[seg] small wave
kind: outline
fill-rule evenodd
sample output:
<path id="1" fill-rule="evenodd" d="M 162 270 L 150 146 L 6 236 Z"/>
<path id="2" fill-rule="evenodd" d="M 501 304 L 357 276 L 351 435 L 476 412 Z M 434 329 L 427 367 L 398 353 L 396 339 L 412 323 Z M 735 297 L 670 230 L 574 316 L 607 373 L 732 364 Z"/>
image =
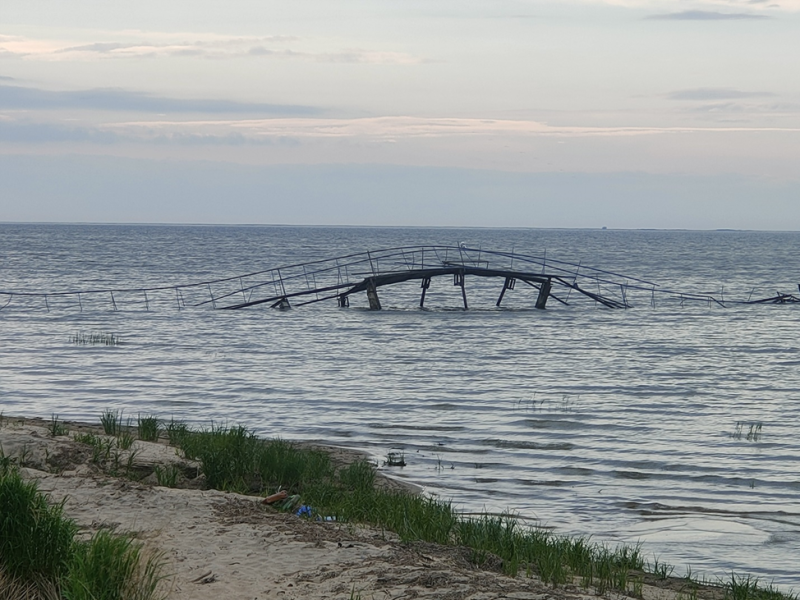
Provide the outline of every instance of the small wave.
<path id="1" fill-rule="evenodd" d="M 386 423 L 369 423 L 367 426 L 373 429 L 394 429 L 420 431 L 464 431 L 466 428 L 462 426 L 447 426 L 425 425 L 405 425 Z"/>
<path id="2" fill-rule="evenodd" d="M 637 471 L 613 471 L 612 473 L 617 477 L 628 479 L 632 479 L 643 480 L 651 478 L 651 474 Z"/>
<path id="3" fill-rule="evenodd" d="M 500 448 L 510 448 L 540 450 L 572 450 L 575 446 L 569 442 L 546 443 L 541 443 L 525 441 L 519 441 L 496 439 L 486 439 L 480 443 Z"/>
<path id="4" fill-rule="evenodd" d="M 530 486 L 560 487 L 567 485 L 569 483 L 564 481 L 558 480 L 529 480 L 519 479 L 515 481 L 521 485 Z"/>

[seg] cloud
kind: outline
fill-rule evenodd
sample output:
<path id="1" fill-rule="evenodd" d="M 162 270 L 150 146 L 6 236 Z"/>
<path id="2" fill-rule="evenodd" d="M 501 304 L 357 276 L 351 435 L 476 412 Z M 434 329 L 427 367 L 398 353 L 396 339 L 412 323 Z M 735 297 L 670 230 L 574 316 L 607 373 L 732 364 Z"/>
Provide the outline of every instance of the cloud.
<path id="1" fill-rule="evenodd" d="M 184 39 L 176 39 L 168 41 L 159 41 L 139 40 L 127 42 L 99 42 L 61 47 L 51 53 L 55 55 L 68 55 L 72 57 L 138 58 L 147 57 L 180 56 L 192 56 L 221 59 L 249 55 L 254 47 L 263 47 L 264 43 L 281 44 L 295 41 L 299 38 L 288 36 L 268 36 L 266 37 L 244 37 L 201 39 L 190 40 Z M 275 53 L 282 53 L 279 49 Z"/>
<path id="2" fill-rule="evenodd" d="M 729 11 L 733 13 L 751 14 L 751 10 L 764 11 L 770 10 L 773 15 L 780 12 L 795 12 L 800 10 L 800 0 L 696 0 L 692 1 L 682 0 L 574 0 L 579 2 L 649 10 L 650 12 L 657 11 L 662 11 L 666 14 L 683 14 L 679 11 L 691 13 L 707 11 L 711 12 L 720 11 Z"/>
<path id="3" fill-rule="evenodd" d="M 103 144 L 109 144 L 120 140 L 120 136 L 114 132 L 98 130 L 97 128 L 80 126 L 72 127 L 49 123 L 14 122 L 3 119 L 0 122 L 0 141 L 7 143 L 35 143 L 58 142 L 87 142 Z"/>
<path id="4" fill-rule="evenodd" d="M 297 105 L 280 105 L 261 103 L 247 103 L 213 99 L 182 99 L 159 96 L 111 88 L 73 91 L 52 91 L 33 88 L 0 84 L 0 109 L 22 109 L 26 110 L 65 109 L 118 111 L 132 111 L 150 113 L 237 113 L 281 115 L 311 115 L 320 113 L 320 110 L 313 107 Z"/>
<path id="5" fill-rule="evenodd" d="M 687 112 L 708 115 L 726 115 L 729 117 L 735 114 L 746 116 L 749 122 L 754 115 L 768 115 L 771 117 L 781 117 L 796 116 L 800 109 L 800 105 L 794 104 L 777 104 L 759 105 L 750 103 L 724 102 L 718 102 L 714 103 L 701 104 L 688 109 Z"/>
<path id="6" fill-rule="evenodd" d="M 747 98 L 771 97 L 776 95 L 769 92 L 751 92 L 728 88 L 695 88 L 693 89 L 679 90 L 666 95 L 667 99 L 676 100 L 705 101 L 742 99 Z"/>
<path id="7" fill-rule="evenodd" d="M 407 53 L 357 48 L 348 48 L 325 51 L 313 51 L 286 47 L 290 42 L 296 45 L 302 40 L 292 36 L 230 37 L 212 35 L 206 38 L 187 39 L 184 34 L 145 33 L 135 32 L 111 32 L 119 38 L 136 38 L 124 40 L 102 41 L 79 44 L 60 42 L 56 40 L 40 40 L 0 35 L 0 56 L 22 58 L 30 60 L 87 60 L 110 59 L 173 58 L 187 57 L 218 60 L 257 57 L 302 60 L 315 62 L 382 64 L 407 65 L 429 62 L 425 59 Z"/>
<path id="8" fill-rule="evenodd" d="M 209 143 L 220 143 L 233 135 L 250 143 L 272 143 L 276 140 L 320 140 L 353 139 L 382 142 L 393 142 L 403 139 L 458 137 L 502 137 L 539 136 L 569 138 L 582 137 L 626 137 L 671 134 L 773 131 L 800 133 L 800 128 L 704 127 L 604 127 L 554 126 L 535 121 L 456 118 L 395 117 L 345 118 L 289 118 L 200 121 L 146 121 L 104 124 L 101 129 L 114 132 L 121 136 L 142 141 L 153 139 L 181 141 L 189 136 L 195 140 L 204 140 Z"/>
<path id="9" fill-rule="evenodd" d="M 538 121 L 454 118 L 389 117 L 345 118 L 280 117 L 263 119 L 219 120 L 164 120 L 65 124 L 10 119 L 7 114 L 5 119 L 0 119 L 0 140 L 32 143 L 49 141 L 126 142 L 141 144 L 177 145 L 238 146 L 246 144 L 280 146 L 308 143 L 351 141 L 362 143 L 392 144 L 399 141 L 440 139 L 481 140 L 540 138 L 574 139 L 579 138 L 626 138 L 669 135 L 774 132 L 800 134 L 800 128 L 731 126 L 709 127 L 609 127 L 553 126 Z"/>
<path id="10" fill-rule="evenodd" d="M 759 20 L 772 18 L 770 16 L 750 13 L 726 13 L 713 11 L 691 10 L 647 16 L 646 19 L 653 20 L 702 21 L 733 20 Z"/>

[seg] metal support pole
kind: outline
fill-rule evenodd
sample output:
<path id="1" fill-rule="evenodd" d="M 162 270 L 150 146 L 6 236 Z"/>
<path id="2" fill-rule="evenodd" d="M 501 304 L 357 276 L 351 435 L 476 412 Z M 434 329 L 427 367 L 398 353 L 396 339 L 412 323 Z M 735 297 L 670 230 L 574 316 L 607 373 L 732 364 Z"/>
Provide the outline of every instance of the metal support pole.
<path id="1" fill-rule="evenodd" d="M 464 272 L 462 269 L 461 271 L 454 273 L 454 285 L 462 287 L 461 288 L 464 307 L 464 310 L 468 310 L 468 305 L 466 293 L 465 289 Z"/>
<path id="2" fill-rule="evenodd" d="M 422 290 L 421 297 L 419 307 L 424 309 L 424 304 L 426 293 L 430 286 L 431 278 L 422 278 L 421 288 Z"/>
<path id="3" fill-rule="evenodd" d="M 346 308 L 350 306 L 349 301 L 349 296 L 347 295 L 339 295 L 338 298 L 338 306 L 341 308 Z"/>
<path id="4" fill-rule="evenodd" d="M 381 310 L 381 304 L 378 296 L 377 289 L 374 283 L 373 279 L 369 278 L 368 283 L 366 291 L 368 299 L 370 310 Z"/>
<path id="5" fill-rule="evenodd" d="M 542 310 L 546 308 L 546 303 L 551 291 L 551 280 L 547 279 L 546 281 L 542 282 L 537 299 L 535 307 Z"/>
<path id="6" fill-rule="evenodd" d="M 506 277 L 505 280 L 504 285 L 502 289 L 499 297 L 496 303 L 496 307 L 500 307 L 503 298 L 506 290 L 513 290 L 515 285 L 515 278 L 511 277 Z"/>
<path id="7" fill-rule="evenodd" d="M 272 308 L 276 308 L 280 310 L 286 310 L 291 309 L 290 301 L 286 298 L 282 298 L 276 302 L 272 306 Z"/>
<path id="8" fill-rule="evenodd" d="M 207 284 L 207 286 L 211 300 L 212 308 L 216 309 L 215 301 L 212 290 L 211 291 L 210 284 Z"/>

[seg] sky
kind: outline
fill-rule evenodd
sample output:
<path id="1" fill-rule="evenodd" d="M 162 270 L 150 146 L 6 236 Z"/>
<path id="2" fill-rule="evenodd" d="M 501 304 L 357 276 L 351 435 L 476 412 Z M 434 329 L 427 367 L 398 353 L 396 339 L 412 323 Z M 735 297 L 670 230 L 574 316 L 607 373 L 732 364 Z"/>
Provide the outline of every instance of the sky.
<path id="1" fill-rule="evenodd" d="M 0 10 L 0 222 L 99 222 L 654 228 L 800 230 L 800 0 L 471 0 L 207 1 L 3 0 Z"/>

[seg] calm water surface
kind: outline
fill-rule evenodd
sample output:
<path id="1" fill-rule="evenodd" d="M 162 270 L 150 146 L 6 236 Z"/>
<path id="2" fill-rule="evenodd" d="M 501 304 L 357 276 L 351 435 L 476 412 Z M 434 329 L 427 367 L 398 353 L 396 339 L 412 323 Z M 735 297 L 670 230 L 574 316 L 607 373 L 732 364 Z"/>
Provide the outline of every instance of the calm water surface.
<path id="1" fill-rule="evenodd" d="M 0 406 L 4 413 L 94 421 L 105 408 L 170 416 L 205 425 L 212 420 L 246 424 L 264 435 L 326 442 L 365 450 L 381 462 L 389 452 L 404 452 L 408 466 L 386 470 L 416 482 L 467 511 L 512 511 L 561 533 L 591 535 L 596 541 L 643 543 L 646 555 L 713 577 L 748 572 L 788 588 L 800 586 L 800 306 L 681 306 L 633 294 L 631 310 L 611 311 L 583 301 L 567 307 L 551 302 L 547 311 L 534 311 L 535 291 L 517 288 L 506 295 L 502 311 L 493 307 L 502 282 L 467 280 L 471 311 L 460 311 L 460 289 L 436 279 L 426 299 L 427 311 L 417 310 L 419 282 L 380 291 L 385 311 L 365 311 L 363 298 L 347 310 L 328 302 L 283 312 L 261 307 L 242 311 L 178 310 L 165 299 L 153 298 L 153 308 L 112 311 L 110 305 L 88 304 L 82 312 L 73 300 L 51 301 L 49 309 L 13 301 L 0 312 Z M 679 290 L 723 293 L 726 299 L 767 296 L 798 289 L 800 233 L 529 230 L 383 229 L 0 225 L 0 290 L 41 291 L 186 283 L 363 250 L 409 244 L 457 244 L 541 254 L 642 277 Z M 75 346 L 69 336 L 96 331 L 116 333 L 125 342 L 117 347 Z M 750 424 L 762 424 L 759 440 L 746 439 Z"/>

